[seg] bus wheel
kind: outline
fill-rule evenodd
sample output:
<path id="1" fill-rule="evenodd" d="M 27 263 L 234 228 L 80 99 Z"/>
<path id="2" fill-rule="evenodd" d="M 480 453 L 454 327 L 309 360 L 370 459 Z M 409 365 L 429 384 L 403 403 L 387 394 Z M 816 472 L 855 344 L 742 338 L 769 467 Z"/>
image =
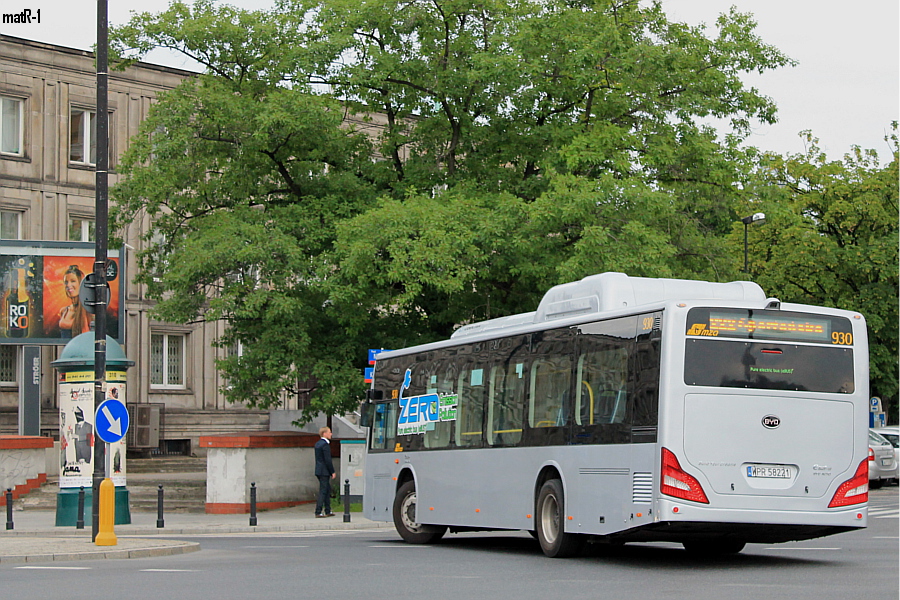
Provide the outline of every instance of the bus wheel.
<path id="1" fill-rule="evenodd" d="M 741 540 L 723 539 L 711 539 L 709 540 L 700 540 L 686 541 L 682 543 L 686 551 L 694 555 L 709 557 L 740 553 L 747 544 Z"/>
<path id="2" fill-rule="evenodd" d="M 565 508 L 562 484 L 559 479 L 551 479 L 544 483 L 538 496 L 536 511 L 536 530 L 538 540 L 545 555 L 552 558 L 563 558 L 578 554 L 584 545 L 585 537 L 578 534 L 566 533 L 564 521 Z"/>
<path id="3" fill-rule="evenodd" d="M 417 497 L 414 481 L 408 481 L 401 486 L 396 495 L 393 506 L 393 520 L 397 531 L 404 541 L 415 544 L 425 544 L 435 542 L 442 538 L 447 529 L 445 526 L 439 526 L 425 525 L 418 523 L 416 515 L 417 503 Z"/>

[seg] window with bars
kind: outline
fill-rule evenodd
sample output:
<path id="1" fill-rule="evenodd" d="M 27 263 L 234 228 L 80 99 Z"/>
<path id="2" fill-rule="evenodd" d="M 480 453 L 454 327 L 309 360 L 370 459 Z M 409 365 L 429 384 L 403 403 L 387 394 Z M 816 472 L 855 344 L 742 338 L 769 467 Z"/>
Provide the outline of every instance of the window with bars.
<path id="1" fill-rule="evenodd" d="M 17 211 L 0 210 L 0 239 L 21 239 L 21 213 Z"/>
<path id="2" fill-rule="evenodd" d="M 185 346 L 186 336 L 181 334 L 151 334 L 150 370 L 150 381 L 151 387 L 156 388 L 181 389 L 185 388 Z"/>
<path id="3" fill-rule="evenodd" d="M 0 96 L 0 154 L 23 156 L 24 129 L 23 124 L 24 100 Z"/>
<path id="4" fill-rule="evenodd" d="M 17 347 L 10 345 L 2 345 L 0 348 L 0 385 L 13 384 L 17 384 Z"/>

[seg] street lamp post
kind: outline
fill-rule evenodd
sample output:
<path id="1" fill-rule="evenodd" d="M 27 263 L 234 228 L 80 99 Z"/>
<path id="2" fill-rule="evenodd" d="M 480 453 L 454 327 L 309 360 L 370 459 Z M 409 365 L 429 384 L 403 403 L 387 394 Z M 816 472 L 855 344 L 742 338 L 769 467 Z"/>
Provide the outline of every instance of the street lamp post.
<path id="1" fill-rule="evenodd" d="M 749 273 L 748 254 L 748 229 L 751 224 L 756 223 L 761 224 L 765 223 L 765 214 L 760 212 L 740 219 L 744 225 L 744 264 L 743 273 Z"/>

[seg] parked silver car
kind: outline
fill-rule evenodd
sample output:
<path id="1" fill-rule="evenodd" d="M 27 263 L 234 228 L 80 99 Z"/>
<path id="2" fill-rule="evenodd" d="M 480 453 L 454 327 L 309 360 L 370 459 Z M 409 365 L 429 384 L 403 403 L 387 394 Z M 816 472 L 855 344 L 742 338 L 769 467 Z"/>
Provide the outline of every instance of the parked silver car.
<path id="1" fill-rule="evenodd" d="M 876 428 L 874 431 L 889 441 L 894 448 L 895 461 L 900 469 L 900 442 L 900 427 L 896 426 L 887 426 L 889 427 Z M 893 481 L 896 483 L 900 483 L 900 472 Z"/>
<path id="2" fill-rule="evenodd" d="M 869 431 L 869 484 L 870 488 L 875 489 L 879 488 L 885 483 L 898 477 L 898 464 L 893 447 L 889 441 L 871 429 Z"/>

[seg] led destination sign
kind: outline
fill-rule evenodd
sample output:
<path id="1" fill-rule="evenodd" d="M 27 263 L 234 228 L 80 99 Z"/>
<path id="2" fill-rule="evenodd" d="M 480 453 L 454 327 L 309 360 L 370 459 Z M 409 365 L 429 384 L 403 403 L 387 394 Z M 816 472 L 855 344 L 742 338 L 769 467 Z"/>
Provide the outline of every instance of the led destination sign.
<path id="1" fill-rule="evenodd" d="M 795 319 L 770 316 L 764 316 L 760 318 L 748 318 L 719 313 L 711 313 L 709 319 L 709 330 L 726 332 L 730 334 L 736 333 L 775 332 L 779 334 L 789 334 L 792 338 L 796 336 L 821 341 L 828 338 L 829 323 L 823 320 L 815 319 Z"/>
<path id="2" fill-rule="evenodd" d="M 784 313 L 773 311 L 730 310 L 699 308 L 690 310 L 686 335 L 702 337 L 724 337 L 748 339 L 765 339 L 823 343 L 847 346 L 852 345 L 852 329 L 848 320 L 841 317 L 814 316 L 798 313 Z"/>

